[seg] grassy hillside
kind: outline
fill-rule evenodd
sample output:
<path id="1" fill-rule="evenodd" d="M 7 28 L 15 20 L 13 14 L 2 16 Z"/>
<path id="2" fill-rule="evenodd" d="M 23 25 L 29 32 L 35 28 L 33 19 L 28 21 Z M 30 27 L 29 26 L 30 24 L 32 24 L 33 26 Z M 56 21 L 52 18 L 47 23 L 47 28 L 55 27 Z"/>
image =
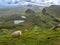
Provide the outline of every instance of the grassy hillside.
<path id="1" fill-rule="evenodd" d="M 60 18 L 60 5 L 53 5 L 48 8 L 45 9 L 47 9 L 47 13 L 48 13 L 56 17 L 56 18 Z"/>
<path id="2" fill-rule="evenodd" d="M 52 5 L 52 6 L 44 8 L 42 11 L 43 15 L 45 15 L 46 21 L 47 19 L 49 23 L 53 25 L 53 27 L 55 27 L 60 24 L 60 5 Z"/>
<path id="3" fill-rule="evenodd" d="M 15 8 L 14 9 L 11 9 L 11 12 L 7 11 L 7 14 L 6 11 L 3 11 L 2 14 L 0 13 L 2 16 L 0 16 L 0 21 L 2 21 L 2 23 L 0 24 L 5 25 L 3 27 L 5 26 L 6 27 L 6 24 L 10 24 L 9 22 L 11 22 L 11 25 L 10 26 L 12 26 L 13 23 L 13 27 L 15 27 L 15 26 L 13 22 L 14 20 L 25 20 L 24 24 L 22 24 L 23 26 L 26 29 L 26 28 L 29 29 L 28 25 L 31 24 L 31 26 L 30 27 L 34 27 L 36 25 L 39 26 L 41 29 L 51 29 L 52 27 L 55 27 L 59 22 L 56 21 L 60 21 L 59 16 L 58 17 L 56 17 L 57 15 L 55 16 L 55 12 L 51 10 L 49 10 L 50 9 L 50 7 L 49 8 L 45 8 L 46 10 L 45 13 L 47 13 L 47 14 L 43 14 L 41 12 L 38 12 L 39 13 L 35 12 L 35 10 L 32 9 L 30 9 L 30 6 L 29 9 L 26 10 L 26 11 L 23 11 L 22 13 L 19 11 L 21 9 L 19 6 L 18 9 Z M 26 19 L 21 18 L 21 16 L 26 16 L 27 18 Z M 50 12 L 54 12 L 54 15 L 52 15 L 53 13 L 50 13 Z M 8 12 L 12 14 L 8 14 Z M 54 8 L 51 7 L 53 9 L 55 10 Z M 14 11 L 15 9 L 17 12 Z M 44 12 L 44 10 L 42 12 Z M 12 13 L 14 13 L 13 15 Z M 7 27 L 9 27 L 8 25 Z M 36 7 L 34 9 L 36 8 L 37 9 Z M 24 8 L 21 8 L 24 9 Z M 18 10 L 18 9 L 20 9 Z M 11 12 L 13 12 L 11 13 Z M 6 16 L 5 15 L 6 14 Z M 5 24 L 5 23 L 7 23 Z M 21 25 L 19 24 L 19 25 Z M 13 10 L 13 11 L 12 10 Z M 41 11 L 41 10 L 40 10 Z M 20 13 L 19 13 L 20 12 Z M 57 12 L 56 12 L 57 13 Z M 5 14 L 4 13 L 5 13 Z M 4 14 L 4 15 L 3 14 Z M 17 27 L 17 26 L 16 27 Z"/>
<path id="4" fill-rule="evenodd" d="M 32 30 L 28 31 L 21 31 L 23 32 L 21 37 L 17 38 L 13 38 L 11 34 L 12 34 L 12 29 L 11 31 L 7 31 L 7 29 L 5 29 L 5 32 L 9 32 L 7 34 L 3 32 L 3 33 L 0 34 L 0 45 L 60 45 L 60 31 L 47 30 L 42 30 L 36 27 Z"/>
<path id="5" fill-rule="evenodd" d="M 36 10 L 37 12 L 37 7 L 33 6 L 32 8 L 28 7 L 28 9 L 25 7 L 21 8 L 23 7 L 20 8 L 19 6 L 17 11 L 17 8 L 14 8 L 10 10 L 11 9 L 4 10 L 6 9 L 0 9 L 1 10 L 0 13 L 0 45 L 60 45 L 60 27 L 58 30 L 54 30 L 50 29 L 57 26 L 56 25 L 59 25 L 60 23 L 60 12 L 59 14 L 60 9 L 58 10 L 55 9 L 60 7 L 60 6 L 51 6 L 46 8 L 45 7 L 43 11 L 42 9 L 42 13 L 40 9 L 40 12 L 37 13 Z M 18 38 L 13 38 L 12 36 L 12 32 L 17 30 L 21 30 L 22 32 L 22 36 Z M 25 22 L 17 24 L 14 24 L 14 20 L 24 20 Z M 24 19 L 20 16 L 26 16 L 26 18 Z M 25 31 L 26 30 L 28 31 Z M 58 28 L 58 26 L 57 27 Z"/>

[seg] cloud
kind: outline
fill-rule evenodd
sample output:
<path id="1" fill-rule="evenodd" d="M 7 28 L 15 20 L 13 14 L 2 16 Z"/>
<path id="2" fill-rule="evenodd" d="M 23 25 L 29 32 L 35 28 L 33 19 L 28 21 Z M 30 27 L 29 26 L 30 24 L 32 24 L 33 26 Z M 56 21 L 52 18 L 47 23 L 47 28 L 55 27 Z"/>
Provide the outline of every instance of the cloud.
<path id="1" fill-rule="evenodd" d="M 12 5 L 16 3 L 13 2 L 18 1 L 18 4 L 21 5 L 21 4 L 24 5 L 28 5 L 30 3 L 30 4 L 41 5 L 45 6 L 46 4 L 46 6 L 53 5 L 53 4 L 56 5 L 60 5 L 60 0 L 30 0 L 30 2 L 28 4 L 27 1 L 29 0 L 0 0 L 0 5 L 4 5 L 8 4 L 9 1 Z M 20 2 L 20 3 L 19 4 L 19 2 Z M 24 2 L 24 3 L 23 4 L 23 2 Z"/>
<path id="2" fill-rule="evenodd" d="M 51 2 L 57 5 L 59 5 L 60 4 L 60 0 L 31 0 L 36 3 L 39 3 L 43 2 L 44 3 Z"/>

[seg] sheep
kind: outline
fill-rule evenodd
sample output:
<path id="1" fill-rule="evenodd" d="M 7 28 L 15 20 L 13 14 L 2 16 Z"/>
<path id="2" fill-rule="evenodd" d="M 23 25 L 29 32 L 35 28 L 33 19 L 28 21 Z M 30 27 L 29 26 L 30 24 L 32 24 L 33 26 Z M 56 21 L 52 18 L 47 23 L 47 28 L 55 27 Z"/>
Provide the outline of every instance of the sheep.
<path id="1" fill-rule="evenodd" d="M 20 31 L 15 31 L 12 33 L 12 37 L 17 38 L 21 36 L 22 34 L 22 32 Z"/>

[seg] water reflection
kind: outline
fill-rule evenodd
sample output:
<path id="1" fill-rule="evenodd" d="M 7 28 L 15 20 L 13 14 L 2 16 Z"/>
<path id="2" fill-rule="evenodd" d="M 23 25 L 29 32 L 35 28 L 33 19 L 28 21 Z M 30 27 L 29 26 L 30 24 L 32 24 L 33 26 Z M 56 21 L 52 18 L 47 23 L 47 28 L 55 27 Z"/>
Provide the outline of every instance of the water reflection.
<path id="1" fill-rule="evenodd" d="M 26 21 L 22 20 L 14 20 L 14 24 L 18 24 Z"/>

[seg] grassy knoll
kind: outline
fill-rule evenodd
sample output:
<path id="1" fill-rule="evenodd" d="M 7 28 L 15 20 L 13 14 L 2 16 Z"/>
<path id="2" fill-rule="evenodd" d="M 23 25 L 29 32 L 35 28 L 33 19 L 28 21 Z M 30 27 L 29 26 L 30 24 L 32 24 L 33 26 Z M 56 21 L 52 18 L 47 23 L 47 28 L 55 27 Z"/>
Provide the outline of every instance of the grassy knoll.
<path id="1" fill-rule="evenodd" d="M 12 31 L 6 31 L 10 33 L 6 34 L 0 34 L 0 45 L 60 45 L 60 31 L 47 30 L 34 29 L 33 30 L 25 31 L 23 31 L 22 36 L 19 38 L 13 38 L 11 35 Z"/>

